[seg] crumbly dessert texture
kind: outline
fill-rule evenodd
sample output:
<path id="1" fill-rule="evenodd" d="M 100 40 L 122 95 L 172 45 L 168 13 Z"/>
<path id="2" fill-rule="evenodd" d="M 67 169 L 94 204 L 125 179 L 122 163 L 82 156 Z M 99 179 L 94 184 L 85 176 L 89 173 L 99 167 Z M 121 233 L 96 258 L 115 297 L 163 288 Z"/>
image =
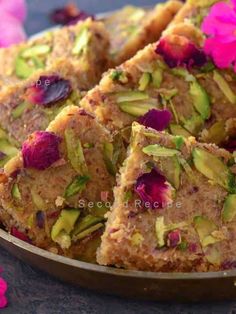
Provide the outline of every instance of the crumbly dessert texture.
<path id="1" fill-rule="evenodd" d="M 112 140 L 109 133 L 100 125 L 96 121 L 94 116 L 75 106 L 67 106 L 49 126 L 46 131 L 39 131 L 32 133 L 22 145 L 22 149 L 17 156 L 6 164 L 1 174 L 1 181 L 0 194 L 2 208 L 0 212 L 1 219 L 8 230 L 14 234 L 14 227 L 27 238 L 29 242 L 39 247 L 49 250 L 53 250 L 65 255 L 75 257 L 81 254 L 80 248 L 86 246 L 85 241 L 99 242 L 99 237 L 93 235 L 101 234 L 104 223 L 104 214 L 107 209 L 104 202 L 112 202 L 113 196 L 114 176 L 110 174 L 107 166 L 105 148 L 112 145 Z"/>
<path id="2" fill-rule="evenodd" d="M 193 24 L 195 27 L 200 28 L 203 21 L 209 12 L 210 8 L 216 3 L 221 1 L 219 0 L 187 0 L 183 7 L 182 8 L 176 15 L 173 20 L 171 24 L 176 24 L 184 22 Z M 227 2 L 227 0 L 223 0 L 220 2 Z"/>
<path id="3" fill-rule="evenodd" d="M 187 139 L 179 136 L 173 136 L 163 132 L 159 132 L 134 123 L 132 131 L 132 138 L 127 158 L 121 171 L 117 186 L 115 190 L 115 202 L 109 214 L 105 232 L 102 237 L 102 243 L 98 253 L 98 262 L 102 265 L 109 265 L 129 269 L 150 271 L 177 272 L 189 272 L 194 271 L 201 272 L 224 269 L 231 266 L 235 259 L 235 245 L 234 236 L 236 231 L 235 227 L 236 201 L 235 161 L 232 154 L 214 145 L 198 143 L 192 136 Z"/>
<path id="4" fill-rule="evenodd" d="M 102 22 L 87 20 L 79 23 L 73 26 L 66 27 L 48 32 L 37 38 L 30 40 L 25 43 L 0 50 L 0 87 L 4 88 L 14 83 L 29 77 L 38 70 L 46 69 L 51 66 L 60 59 L 69 60 L 73 63 L 77 71 L 76 75 L 80 77 L 83 89 L 87 90 L 93 87 L 100 79 L 103 72 L 107 69 L 109 46 L 109 36 Z"/>
<path id="5" fill-rule="evenodd" d="M 115 69 L 110 71 L 104 76 L 99 85 L 90 91 L 81 102 L 82 107 L 95 114 L 100 122 L 113 132 L 125 132 L 129 128 L 133 121 L 137 121 L 142 116 L 151 109 L 169 109 L 172 113 L 173 119 L 169 130 L 173 134 L 197 137 L 201 141 L 220 145 L 230 137 L 235 135 L 236 97 L 234 91 L 236 87 L 233 70 L 218 70 L 210 60 L 200 65 L 193 65 L 189 67 L 175 63 L 175 54 L 177 54 L 177 61 L 179 57 L 183 59 L 189 54 L 189 48 L 194 50 L 193 56 L 198 53 L 192 45 L 193 41 L 188 40 L 191 37 L 195 38 L 195 28 L 185 25 L 185 32 L 189 36 L 184 36 L 182 28 L 182 35 L 169 33 L 161 39 L 160 43 L 148 45 L 145 49 L 139 52 L 131 59 Z M 205 57 L 199 52 L 199 60 Z M 181 50 L 181 57 L 177 52 Z M 157 49 L 163 50 L 158 53 Z"/>
<path id="6" fill-rule="evenodd" d="M 39 70 L 28 79 L 13 85 L 9 87 L 0 93 L 0 125 L 7 133 L 10 138 L 17 147 L 20 147 L 21 143 L 34 131 L 45 130 L 49 124 L 63 108 L 69 105 L 79 105 L 79 102 L 83 95 L 83 77 L 81 81 L 81 76 L 77 76 L 77 69 L 68 61 L 64 60 L 60 60 L 47 70 Z"/>
<path id="7" fill-rule="evenodd" d="M 127 6 L 106 18 L 104 20 L 104 24 L 110 35 L 110 40 L 111 44 L 110 51 L 110 66 L 120 65 L 120 64 L 134 56 L 137 51 L 144 48 L 148 44 L 156 41 L 160 38 L 162 31 L 166 28 L 178 11 L 182 8 L 183 4 L 179 1 L 171 0 L 163 4 L 158 4 L 153 10 L 146 10 L 142 8 L 133 6 Z"/>

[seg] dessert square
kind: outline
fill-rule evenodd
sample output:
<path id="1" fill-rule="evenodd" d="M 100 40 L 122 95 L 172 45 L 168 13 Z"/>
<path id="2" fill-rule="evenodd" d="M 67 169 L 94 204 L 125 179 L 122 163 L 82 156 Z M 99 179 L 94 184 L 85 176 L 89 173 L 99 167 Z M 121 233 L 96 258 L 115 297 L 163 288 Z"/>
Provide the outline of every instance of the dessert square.
<path id="1" fill-rule="evenodd" d="M 108 165 L 112 165 L 107 152 L 113 147 L 111 136 L 102 126 L 98 124 L 94 116 L 75 106 L 67 106 L 50 124 L 46 131 L 37 131 L 33 133 L 23 142 L 21 152 L 7 163 L 1 173 L 1 180 L 0 195 L 2 208 L 0 211 L 1 221 L 11 233 L 39 247 L 68 256 L 77 257 L 83 253 L 82 248 L 87 251 L 86 243 L 91 241 L 97 245 L 98 238 L 104 225 L 104 214 L 113 199 L 114 176 L 109 173 L 110 169 Z"/>
<path id="2" fill-rule="evenodd" d="M 99 264 L 135 270 L 170 272 L 199 272 L 220 270 L 233 264 L 235 260 L 235 219 L 236 211 L 235 202 L 236 198 L 235 161 L 232 154 L 211 144 L 203 144 L 198 142 L 192 137 L 186 138 L 156 131 L 134 123 L 132 130 L 132 138 L 127 158 L 121 171 L 117 186 L 114 192 L 115 201 L 108 215 L 108 220 L 97 257 Z"/>

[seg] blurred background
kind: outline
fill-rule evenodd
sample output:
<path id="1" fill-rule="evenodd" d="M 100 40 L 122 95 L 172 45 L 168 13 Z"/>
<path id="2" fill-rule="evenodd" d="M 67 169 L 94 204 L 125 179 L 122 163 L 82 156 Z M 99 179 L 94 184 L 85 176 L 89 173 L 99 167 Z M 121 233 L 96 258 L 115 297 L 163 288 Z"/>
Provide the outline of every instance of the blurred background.
<path id="1" fill-rule="evenodd" d="M 26 22 L 26 30 L 28 35 L 34 34 L 48 27 L 52 26 L 48 17 L 49 13 L 56 8 L 61 7 L 68 3 L 68 2 L 77 4 L 80 9 L 88 12 L 89 13 L 99 13 L 112 10 L 128 4 L 139 5 L 153 5 L 159 2 L 165 2 L 162 0 L 109 0 L 50 0 L 27 0 L 28 8 L 28 18 Z"/>

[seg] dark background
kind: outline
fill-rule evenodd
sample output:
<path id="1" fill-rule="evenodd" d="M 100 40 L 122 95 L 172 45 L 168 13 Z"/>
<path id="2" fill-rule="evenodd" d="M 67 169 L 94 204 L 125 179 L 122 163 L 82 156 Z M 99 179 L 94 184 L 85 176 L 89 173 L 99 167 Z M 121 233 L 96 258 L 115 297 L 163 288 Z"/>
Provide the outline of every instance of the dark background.
<path id="1" fill-rule="evenodd" d="M 9 300 L 9 306 L 1 312 L 9 314 L 71 314 L 75 313 L 86 314 L 94 313 L 103 314 L 144 314 L 148 313 L 163 314 L 176 313 L 187 314 L 194 313 L 199 314 L 212 313 L 216 314 L 221 313 L 236 313 L 236 304 L 233 302 L 224 303 L 198 304 L 166 304 L 155 302 L 142 302 L 122 299 L 117 297 L 101 295 L 79 288 L 62 283 L 24 264 L 0 248 L 0 264 L 4 269 L 3 277 L 7 280 L 9 287 L 7 295 Z M 68 2 L 65 0 L 28 0 L 28 19 L 26 23 L 26 30 L 29 35 L 34 34 L 50 26 L 48 15 L 51 10 Z M 149 5 L 154 4 L 158 1 L 152 0 L 78 0 L 77 2 L 80 8 L 89 12 L 94 13 L 102 12 L 112 10 L 128 3 L 139 5 Z"/>

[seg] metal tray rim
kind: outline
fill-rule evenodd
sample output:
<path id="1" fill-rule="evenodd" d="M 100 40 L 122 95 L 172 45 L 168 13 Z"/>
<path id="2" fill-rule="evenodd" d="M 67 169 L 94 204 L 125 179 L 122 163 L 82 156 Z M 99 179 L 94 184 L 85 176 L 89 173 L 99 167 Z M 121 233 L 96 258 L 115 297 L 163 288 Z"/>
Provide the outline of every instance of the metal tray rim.
<path id="1" fill-rule="evenodd" d="M 211 272 L 199 273 L 195 272 L 191 273 L 171 273 L 155 272 L 151 272 L 131 270 L 120 269 L 111 267 L 102 266 L 75 260 L 49 252 L 45 250 L 38 248 L 19 239 L 11 235 L 4 230 L 0 229 L 0 237 L 6 241 L 11 243 L 19 248 L 39 256 L 56 262 L 61 264 L 65 264 L 68 266 L 72 266 L 79 269 L 87 270 L 95 272 L 104 273 L 116 276 L 131 277 L 151 279 L 177 280 L 179 279 L 184 280 L 192 280 L 196 279 L 200 280 L 222 278 L 236 278 L 236 270 L 221 271 L 215 272 Z"/>

